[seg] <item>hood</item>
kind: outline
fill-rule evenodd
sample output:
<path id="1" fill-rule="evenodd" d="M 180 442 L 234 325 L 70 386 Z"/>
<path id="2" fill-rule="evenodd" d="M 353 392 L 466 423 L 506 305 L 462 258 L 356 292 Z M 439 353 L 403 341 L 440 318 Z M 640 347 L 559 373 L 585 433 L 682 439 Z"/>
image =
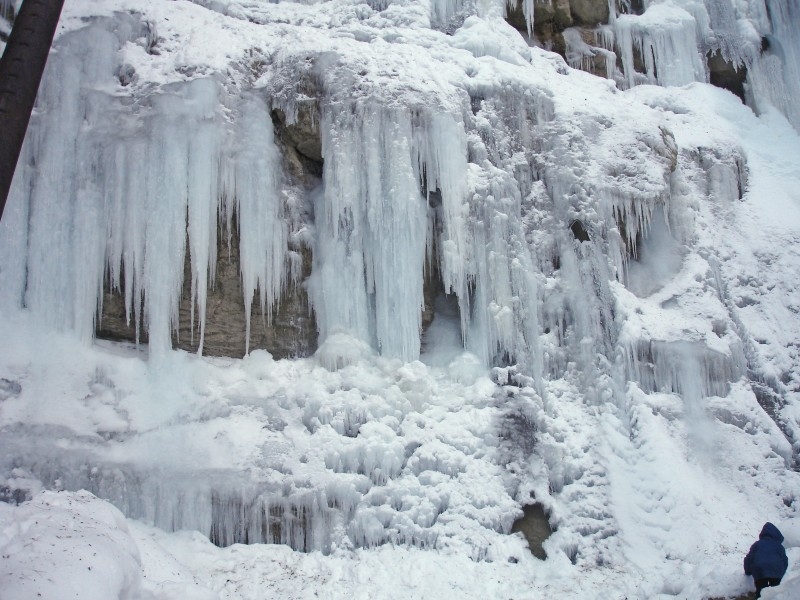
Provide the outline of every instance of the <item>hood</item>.
<path id="1" fill-rule="evenodd" d="M 759 536 L 760 539 L 769 538 L 775 540 L 779 543 L 783 542 L 784 538 L 780 531 L 778 530 L 776 526 L 769 522 L 764 524 L 764 525 Z"/>

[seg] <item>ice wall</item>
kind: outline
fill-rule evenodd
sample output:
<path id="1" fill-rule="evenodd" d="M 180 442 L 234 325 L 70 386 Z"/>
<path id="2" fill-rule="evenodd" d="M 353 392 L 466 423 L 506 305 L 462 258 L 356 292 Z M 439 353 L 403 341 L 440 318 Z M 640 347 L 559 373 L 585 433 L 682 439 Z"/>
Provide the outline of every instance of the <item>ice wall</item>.
<path id="1" fill-rule="evenodd" d="M 753 104 L 758 110 L 763 110 L 771 104 L 785 115 L 796 129 L 800 129 L 800 111 L 797 100 L 800 90 L 800 33 L 797 28 L 800 21 L 800 6 L 790 0 L 767 0 L 766 5 L 771 27 L 762 46 L 767 46 L 753 61 L 748 70 L 749 93 Z"/>
<path id="2" fill-rule="evenodd" d="M 415 82 L 345 97 L 363 76 L 340 49 L 318 58 L 311 72 L 297 76 L 298 57 L 291 52 L 260 68 L 267 86 L 258 92 L 238 78 L 224 83 L 219 76 L 196 77 L 148 89 L 124 58 L 131 48 L 150 53 L 158 36 L 153 26 L 134 17 L 118 17 L 63 36 L 46 80 L 4 226 L 6 301 L 42 313 L 51 325 L 77 330 L 85 341 L 92 338 L 105 286 L 122 292 L 129 320 L 148 332 L 151 348 L 160 353 L 172 346 L 187 259 L 191 280 L 192 318 L 201 353 L 207 313 L 207 291 L 214 283 L 218 234 L 237 226 L 241 240 L 241 269 L 248 340 L 250 308 L 255 299 L 268 322 L 287 286 L 298 284 L 298 270 L 291 267 L 283 159 L 276 145 L 270 112 L 274 105 L 296 120 L 299 81 L 321 95 L 310 101 L 318 115 L 324 167 L 318 191 L 308 197 L 313 217 L 291 227 L 307 228 L 313 249 L 313 272 L 307 283 L 322 339 L 343 331 L 385 355 L 413 361 L 420 355 L 424 274 L 435 264 L 442 292 L 456 295 L 464 344 L 486 363 L 524 362 L 535 373 L 540 372 L 539 330 L 564 331 L 564 318 L 583 321 L 576 339 L 594 339 L 608 356 L 616 341 L 604 280 L 625 277 L 626 265 L 656 210 L 669 210 L 669 169 L 675 169 L 667 133 L 632 136 L 643 162 L 636 166 L 614 148 L 609 163 L 578 176 L 593 149 L 587 143 L 580 158 L 550 164 L 549 156 L 575 153 L 561 144 L 567 130 L 560 123 L 550 127 L 553 106 L 531 91 L 472 82 L 463 90 L 435 80 L 429 90 Z M 653 83 L 680 84 L 706 77 L 696 46 L 700 8 L 654 4 L 641 16 L 621 15 L 613 29 L 628 81 L 636 84 L 633 51 L 645 56 L 645 74 Z M 588 244 L 574 247 L 569 235 L 558 234 L 542 248 L 532 248 L 522 225 L 536 197 L 560 205 L 559 222 L 582 227 L 601 215 Z M 543 264 L 560 262 L 576 306 L 567 312 L 537 308 Z M 480 59 L 486 53 L 475 37 L 489 35 L 472 16 L 452 41 Z M 591 119 L 586 129 L 597 143 L 619 146 Z M 526 45 L 499 56 L 503 61 L 524 66 Z M 717 7 L 718 30 L 732 37 L 730 14 Z M 732 53 L 733 44 L 723 35 L 718 46 Z M 424 94 L 437 99 L 427 107 L 418 99 Z M 576 32 L 570 46 L 580 51 L 582 42 Z M 582 299 L 576 291 L 595 281 Z M 617 172 L 603 181 L 609 167 Z"/>
<path id="3" fill-rule="evenodd" d="M 697 46 L 697 23 L 694 17 L 684 10 L 663 4 L 653 4 L 642 16 L 622 15 L 616 19 L 615 28 L 616 42 L 621 52 L 622 69 L 625 74 L 628 88 L 640 82 L 665 85 L 683 85 L 696 81 L 707 81 L 707 76 L 704 65 Z M 637 72 L 634 66 L 634 53 L 638 53 L 643 62 L 644 72 L 637 77 Z M 646 76 L 643 81 L 636 81 L 642 75 Z"/>
<path id="4" fill-rule="evenodd" d="M 169 348 L 177 323 L 185 260 L 189 260 L 194 327 L 202 349 L 208 289 L 214 285 L 218 233 L 238 226 L 246 316 L 256 293 L 267 321 L 286 286 L 298 277 L 286 254 L 289 234 L 282 188 L 283 164 L 275 144 L 268 99 L 255 91 L 230 92 L 211 76 L 161 86 L 156 93 L 139 87 L 135 68 L 119 61 L 124 46 L 146 51 L 153 46 L 153 27 L 127 16 L 119 26 L 108 20 L 65 36 L 50 68 L 4 223 L 6 302 L 42 313 L 50 326 L 77 330 L 84 341 L 92 339 L 105 286 L 124 294 L 127 317 L 139 328 L 146 328 L 151 349 L 158 354 Z M 536 347 L 533 268 L 514 214 L 521 201 L 518 187 L 490 165 L 468 167 L 467 127 L 462 118 L 467 95 L 456 100 L 456 112 L 416 105 L 389 107 L 380 98 L 347 103 L 338 101 L 340 81 L 330 78 L 331 98 L 320 100 L 324 172 L 314 205 L 313 227 L 314 267 L 308 284 L 322 339 L 342 330 L 388 356 L 414 361 L 419 356 L 424 272 L 436 264 L 442 290 L 458 297 L 465 343 L 488 362 L 503 355 L 530 362 Z M 295 120 L 294 100 L 276 103 Z"/>
<path id="5" fill-rule="evenodd" d="M 739 4 L 726 0 L 706 0 L 702 2 L 655 2 L 648 4 L 642 15 L 620 15 L 612 22 L 626 87 L 641 83 L 655 83 L 661 85 L 681 85 L 695 81 L 708 81 L 707 59 L 718 52 L 732 69 L 745 70 L 747 75 L 747 101 L 754 108 L 762 112 L 769 105 L 779 109 L 797 129 L 800 125 L 795 103 L 790 100 L 798 94 L 797 59 L 800 45 L 797 33 L 797 5 L 789 0 L 768 0 Z"/>
<path id="6" fill-rule="evenodd" d="M 150 67 L 158 56 L 156 27 L 136 16 L 119 16 L 64 35 L 47 76 L 3 227 L 4 302 L 40 313 L 49 325 L 77 330 L 84 341 L 92 339 L 105 286 L 123 293 L 128 319 L 147 330 L 152 351 L 162 354 L 170 348 L 185 276 L 191 278 L 192 315 L 201 353 L 209 289 L 214 283 L 218 236 L 238 227 L 245 315 L 255 300 L 268 321 L 287 285 L 300 283 L 287 251 L 290 238 L 284 158 L 276 145 L 271 110 L 279 107 L 291 125 L 305 105 L 321 137 L 322 173 L 299 228 L 313 251 L 313 270 L 307 282 L 322 341 L 340 334 L 385 356 L 410 361 L 420 357 L 425 273 L 436 272 L 438 293 L 451 294 L 459 306 L 462 343 L 485 364 L 519 364 L 536 379 L 578 369 L 588 390 L 595 374 L 612 372 L 619 336 L 610 281 L 633 285 L 628 266 L 639 272 L 653 270 L 639 253 L 653 233 L 686 242 L 690 229 L 671 205 L 678 159 L 673 134 L 649 121 L 640 128 L 598 112 L 556 107 L 551 83 L 521 83 L 504 73 L 476 76 L 489 60 L 522 69 L 535 57 L 524 43 L 488 55 L 480 36 L 513 37 L 499 20 L 487 28 L 473 15 L 443 48 L 391 51 L 384 40 L 360 55 L 362 41 L 337 41 L 316 51 L 247 48 L 246 58 L 229 75 L 184 75 L 171 82 L 148 86 L 126 57 Z M 633 48 L 645 56 L 646 76 L 667 86 L 706 77 L 695 45 L 698 33 L 719 32 L 715 44 L 726 53 L 735 53 L 735 16 L 725 3 L 714 5 L 709 20 L 700 4 L 681 8 L 654 3 L 642 16 L 622 15 L 613 22 L 617 45 L 630 50 L 621 61 L 633 69 Z M 428 52 L 418 64 L 449 65 L 440 55 L 452 51 L 455 72 L 416 79 L 403 67 L 421 51 Z M 743 182 L 724 174 L 708 180 L 712 195 L 742 194 Z M 541 60 L 542 72 L 566 76 L 560 66 Z M 646 378 L 635 365 L 624 368 L 636 381 Z M 656 289 L 660 275 L 637 290 Z M 580 49 L 582 39 L 573 31 L 571 47 Z"/>

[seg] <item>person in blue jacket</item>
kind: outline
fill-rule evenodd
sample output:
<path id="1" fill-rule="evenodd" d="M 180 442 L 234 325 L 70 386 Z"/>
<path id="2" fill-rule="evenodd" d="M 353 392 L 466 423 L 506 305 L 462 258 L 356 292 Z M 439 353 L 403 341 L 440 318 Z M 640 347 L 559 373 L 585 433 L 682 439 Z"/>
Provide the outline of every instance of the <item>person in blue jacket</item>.
<path id="1" fill-rule="evenodd" d="M 744 560 L 744 575 L 752 575 L 756 588 L 756 598 L 760 597 L 761 590 L 765 587 L 773 587 L 779 585 L 788 567 L 788 559 L 782 543 L 785 538 L 773 523 L 766 522 L 760 532 L 759 539 L 751 547 Z"/>

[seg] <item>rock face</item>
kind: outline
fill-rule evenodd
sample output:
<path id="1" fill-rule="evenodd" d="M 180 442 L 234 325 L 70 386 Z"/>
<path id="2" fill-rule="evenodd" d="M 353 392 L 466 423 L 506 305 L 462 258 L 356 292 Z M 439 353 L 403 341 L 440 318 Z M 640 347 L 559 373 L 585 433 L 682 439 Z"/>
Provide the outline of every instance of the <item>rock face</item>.
<path id="1" fill-rule="evenodd" d="M 300 246 L 293 255 L 301 270 L 300 282 L 289 286 L 271 317 L 262 314 L 257 295 L 252 306 L 249 350 L 266 349 L 277 359 L 304 357 L 313 354 L 317 347 L 317 328 L 304 283 L 311 272 L 311 251 Z M 214 286 L 208 291 L 205 335 L 202 354 L 212 356 L 242 357 L 247 353 L 245 307 L 240 271 L 239 237 L 235 227 L 229 241 L 227 232 L 221 231 L 218 237 L 218 256 Z M 122 295 L 106 289 L 101 321 L 97 329 L 98 338 L 137 342 L 137 332 L 134 320 L 128 321 Z M 182 295 L 179 310 L 179 328 L 173 335 L 173 347 L 194 352 L 198 351 L 200 336 L 198 316 L 191 300 L 191 273 L 187 256 Z M 138 342 L 144 343 L 148 341 L 146 329 L 141 327 Z"/>
<path id="2" fill-rule="evenodd" d="M 724 59 L 720 52 L 709 53 L 708 60 L 710 83 L 718 87 L 729 90 L 745 102 L 745 84 L 747 76 L 747 69 L 743 66 L 736 67 Z"/>
<path id="3" fill-rule="evenodd" d="M 313 110 L 306 108 L 299 111 L 295 122 L 288 123 L 284 111 L 277 109 L 272 111 L 272 118 L 278 143 L 282 150 L 289 175 L 305 188 L 309 188 L 319 184 L 323 166 L 322 148 L 317 118 Z"/>
<path id="4" fill-rule="evenodd" d="M 242 285 L 239 228 L 234 216 L 229 232 L 223 225 L 218 228 L 215 273 L 214 281 L 207 291 L 206 318 L 202 354 L 210 356 L 243 357 L 248 350 L 267 349 L 276 359 L 305 357 L 314 353 L 318 346 L 318 328 L 307 287 L 313 264 L 313 253 L 308 241 L 290 241 L 288 278 L 292 279 L 270 315 L 262 312 L 258 291 L 252 301 L 249 343 L 246 337 L 245 299 Z M 280 151 L 287 180 L 284 185 L 286 196 L 301 206 L 286 209 L 291 229 L 294 233 L 313 225 L 314 217 L 309 197 L 321 184 L 324 165 L 317 110 L 314 103 L 298 107 L 291 119 L 280 107 L 271 111 L 275 142 Z M 143 343 L 148 343 L 147 325 L 134 315 L 128 316 L 123 290 L 112 290 L 106 281 L 100 318 L 95 331 L 97 338 Z M 193 302 L 191 256 L 187 253 L 184 264 L 181 298 L 178 310 L 178 325 L 172 336 L 172 347 L 194 352 L 199 351 L 201 337 L 199 307 Z M 444 286 L 437 261 L 430 259 L 424 278 L 424 306 L 420 317 L 423 331 L 433 322 L 435 299 L 443 292 Z M 430 202 L 441 203 L 438 192 L 432 192 Z M 306 86 L 305 93 L 321 93 Z"/>
<path id="5" fill-rule="evenodd" d="M 563 56 L 565 52 L 565 47 L 563 38 L 560 34 L 564 29 L 573 25 L 573 19 L 570 10 L 570 0 L 555 0 L 551 3 L 534 2 L 534 27 L 533 32 L 538 41 L 547 49 L 557 52 Z M 528 26 L 521 2 L 515 6 L 508 8 L 506 20 L 519 31 L 527 33 Z"/>
<path id="6" fill-rule="evenodd" d="M 249 343 L 249 349 L 266 349 L 276 358 L 292 358 L 308 356 L 317 349 L 317 328 L 304 283 L 311 271 L 311 252 L 306 248 L 298 248 L 294 257 L 301 265 L 301 279 L 299 283 L 288 287 L 273 314 L 269 316 L 262 314 L 258 296 L 253 301 L 250 318 L 251 327 Z M 219 236 L 218 257 L 215 284 L 209 291 L 207 303 L 206 325 L 203 355 L 242 357 L 246 351 L 246 326 L 244 297 L 241 283 L 238 234 L 230 235 L 229 247 L 226 234 Z M 173 339 L 174 347 L 197 352 L 199 341 L 198 319 L 196 314 L 192 320 L 192 306 L 189 285 L 191 278 L 187 263 L 183 297 L 180 306 L 179 319 L 180 327 Z"/>
<path id="7" fill-rule="evenodd" d="M 588 29 L 609 22 L 609 8 L 606 0 L 555 0 L 551 2 L 534 2 L 533 36 L 537 42 L 547 49 L 561 54 L 573 67 L 581 68 L 604 78 L 609 70 L 606 62 L 615 58 L 608 58 L 601 48 L 588 49 L 597 45 L 597 37 L 593 29 Z M 506 20 L 519 31 L 527 33 L 528 25 L 521 3 L 508 9 Z M 587 59 L 582 61 L 579 56 L 576 64 L 569 60 L 570 53 L 574 54 L 569 41 L 570 36 L 564 32 L 574 27 L 572 40 L 581 39 L 580 45 Z"/>
<path id="8" fill-rule="evenodd" d="M 569 9 L 572 17 L 576 24 L 592 26 L 608 22 L 609 16 L 609 8 L 608 3 L 604 0 L 569 0 Z"/>

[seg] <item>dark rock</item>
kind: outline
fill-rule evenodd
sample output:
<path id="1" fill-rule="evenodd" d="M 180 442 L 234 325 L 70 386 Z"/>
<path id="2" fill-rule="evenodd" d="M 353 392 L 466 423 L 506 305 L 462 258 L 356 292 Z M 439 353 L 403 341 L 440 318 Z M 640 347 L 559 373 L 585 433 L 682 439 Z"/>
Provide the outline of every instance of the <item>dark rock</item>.
<path id="1" fill-rule="evenodd" d="M 288 124 L 285 113 L 279 109 L 273 109 L 272 118 L 278 143 L 282 148 L 289 174 L 297 180 L 304 183 L 321 178 L 323 166 L 322 146 L 316 111 L 309 107 L 299 109 L 295 122 Z"/>
<path id="2" fill-rule="evenodd" d="M 424 304 L 421 321 L 422 325 L 422 330 L 421 334 L 425 332 L 433 321 L 435 314 L 435 302 L 438 296 L 444 293 L 444 287 L 438 262 L 435 258 L 430 258 L 426 263 L 423 286 L 423 294 Z M 436 253 L 434 248 L 433 256 L 435 257 Z M 425 336 L 421 335 L 421 339 Z"/>
<path id="3" fill-rule="evenodd" d="M 258 292 L 253 299 L 250 318 L 250 340 L 249 349 L 267 349 L 275 359 L 310 356 L 317 349 L 317 327 L 303 283 L 311 272 L 311 251 L 304 247 L 296 250 L 300 255 L 302 263 L 301 278 L 297 285 L 290 285 L 274 310 L 270 321 L 262 314 Z M 246 350 L 245 335 L 246 327 L 244 297 L 241 281 L 238 232 L 235 227 L 228 248 L 227 234 L 220 232 L 218 239 L 218 256 L 214 286 L 208 293 L 203 354 L 211 356 L 243 357 Z M 173 346 L 189 351 L 197 351 L 199 344 L 199 321 L 196 314 L 192 332 L 191 273 L 187 259 L 184 279 L 185 283 L 179 311 L 179 327 L 177 335 L 173 339 Z"/>
<path id="4" fill-rule="evenodd" d="M 644 0 L 617 0 L 616 3 L 617 10 L 619 14 L 627 14 L 642 15 L 645 9 Z"/>
<path id="5" fill-rule="evenodd" d="M 127 86 L 134 82 L 136 77 L 136 72 L 133 66 L 129 64 L 125 64 L 119 66 L 116 71 L 116 74 L 120 82 L 123 87 Z"/>
<path id="6" fill-rule="evenodd" d="M 573 24 L 569 0 L 553 0 L 553 3 L 534 3 L 534 33 L 541 42 L 545 43 L 543 37 L 550 40 L 554 33 L 560 32 Z M 515 6 L 507 8 L 506 21 L 518 30 L 527 33 L 527 22 L 522 9 L 522 3 L 518 2 Z"/>
<path id="7" fill-rule="evenodd" d="M 609 9 L 607 0 L 570 0 L 569 7 L 572 18 L 576 24 L 592 26 L 607 22 L 609 18 Z"/>
<path id="8" fill-rule="evenodd" d="M 227 232 L 220 231 L 218 237 L 218 258 L 216 266 L 216 276 L 213 289 L 208 290 L 203 355 L 243 357 L 246 349 L 245 336 L 246 327 L 244 297 L 241 282 L 238 232 L 234 226 L 229 248 Z M 270 322 L 262 315 L 257 292 L 252 305 L 251 317 L 250 350 L 265 349 L 276 358 L 311 356 L 317 347 L 317 328 L 304 283 L 311 270 L 311 252 L 307 247 L 296 248 L 302 265 L 300 280 L 294 285 L 290 284 L 274 311 Z M 101 320 L 96 332 L 97 337 L 121 341 L 137 341 L 134 319 L 127 323 L 123 294 L 106 289 Z M 192 322 L 191 271 L 188 255 L 184 271 L 184 285 L 179 310 L 179 321 L 177 333 L 173 335 L 173 347 L 196 352 L 200 341 L 198 315 Z M 138 340 L 141 344 L 147 342 L 146 332 L 143 327 Z"/>
<path id="9" fill-rule="evenodd" d="M 95 334 L 97 338 L 115 341 L 126 341 L 138 343 L 148 343 L 148 337 L 146 329 L 141 328 L 137 335 L 136 324 L 132 315 L 129 321 L 126 312 L 124 293 L 120 290 L 111 290 L 106 281 L 102 303 L 102 308 L 96 328 Z"/>
<path id="10" fill-rule="evenodd" d="M 511 530 L 511 533 L 521 532 L 527 541 L 531 552 L 535 557 L 543 560 L 547 557 L 546 553 L 542 546 L 543 543 L 552 533 L 548 518 L 542 505 L 536 503 L 523 507 L 523 516 L 514 523 Z"/>
<path id="11" fill-rule="evenodd" d="M 570 224 L 570 229 L 575 239 L 581 242 L 586 242 L 590 241 L 590 237 L 585 227 L 581 221 L 577 220 L 573 220 Z"/>
<path id="12" fill-rule="evenodd" d="M 6 399 L 19 396 L 22 390 L 20 383 L 16 381 L 12 381 L 2 377 L 0 380 L 0 401 L 6 400 Z"/>
<path id="13" fill-rule="evenodd" d="M 745 95 L 744 86 L 747 76 L 747 68 L 743 65 L 737 67 L 724 59 L 719 51 L 707 54 L 707 59 L 711 84 L 718 87 L 729 90 L 745 103 Z"/>
<path id="14" fill-rule="evenodd" d="M 569 34 L 575 35 L 579 35 L 582 42 L 591 48 L 593 54 L 589 57 L 582 57 L 581 64 L 577 65 L 573 63 L 572 58 L 569 54 L 568 44 L 564 58 L 572 67 L 579 68 L 596 76 L 606 78 L 610 70 L 613 73 L 614 64 L 607 64 L 614 61 L 617 57 L 614 53 L 596 45 L 597 44 L 595 30 L 582 27 L 576 27 L 568 30 L 563 33 L 566 42 L 569 38 Z"/>
<path id="15" fill-rule="evenodd" d="M 2 502 L 13 505 L 18 505 L 30 500 L 31 500 L 32 496 L 29 490 L 27 490 L 16 488 L 12 488 L 6 485 L 2 485 L 0 488 L 0 502 Z"/>

